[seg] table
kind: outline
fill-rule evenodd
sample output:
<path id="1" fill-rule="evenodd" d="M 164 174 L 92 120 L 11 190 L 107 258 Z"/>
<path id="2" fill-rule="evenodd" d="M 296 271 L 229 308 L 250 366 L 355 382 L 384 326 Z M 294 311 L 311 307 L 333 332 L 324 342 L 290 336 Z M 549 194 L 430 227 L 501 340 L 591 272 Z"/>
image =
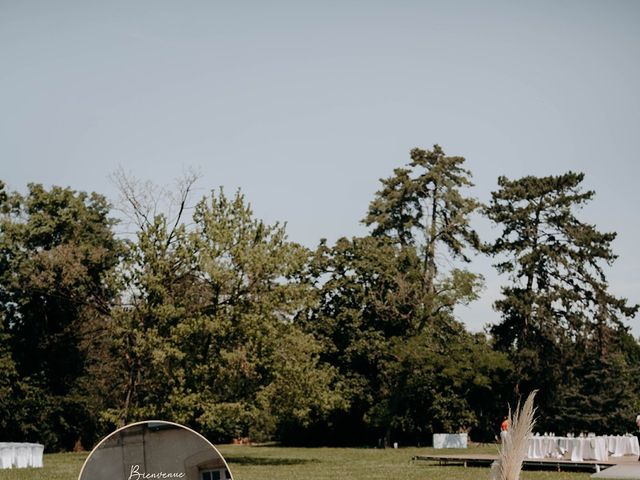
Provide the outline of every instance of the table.
<path id="1" fill-rule="evenodd" d="M 627 455 L 640 456 L 640 445 L 637 437 L 631 435 L 576 437 L 536 436 L 529 437 L 527 453 L 527 458 L 535 459 L 542 458 L 561 458 L 566 455 L 573 461 L 593 460 L 606 461 L 610 457 L 619 457 Z"/>
<path id="2" fill-rule="evenodd" d="M 453 434 L 441 433 L 433 433 L 433 447 L 437 449 L 446 448 L 467 448 L 468 439 L 466 433 Z"/>
<path id="3" fill-rule="evenodd" d="M 561 439 L 560 445 L 565 447 L 572 461 L 577 462 L 585 460 L 593 460 L 604 461 L 608 460 L 608 455 L 607 442 L 605 437 L 579 437 L 567 438 L 565 437 Z"/>
<path id="4" fill-rule="evenodd" d="M 561 458 L 565 452 L 566 448 L 561 447 L 559 441 L 559 437 L 543 436 L 533 436 L 528 439 L 527 458 L 535 459 L 542 458 Z"/>
<path id="5" fill-rule="evenodd" d="M 34 468 L 39 468 L 43 466 L 43 454 L 44 446 L 40 444 L 34 443 L 0 442 L 0 469 L 36 467 Z"/>
<path id="6" fill-rule="evenodd" d="M 636 436 L 622 436 L 605 436 L 607 444 L 607 448 L 612 457 L 619 457 L 627 455 L 631 455 L 640 456 L 640 447 L 638 439 Z"/>

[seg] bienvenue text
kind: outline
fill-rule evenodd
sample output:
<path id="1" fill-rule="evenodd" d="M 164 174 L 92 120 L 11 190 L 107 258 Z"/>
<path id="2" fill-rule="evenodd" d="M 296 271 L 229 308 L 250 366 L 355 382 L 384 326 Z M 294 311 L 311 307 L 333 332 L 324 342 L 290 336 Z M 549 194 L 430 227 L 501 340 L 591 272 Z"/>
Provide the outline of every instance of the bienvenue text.
<path id="1" fill-rule="evenodd" d="M 140 466 L 134 463 L 131 467 L 130 475 L 128 479 L 129 480 L 160 479 L 181 478 L 185 477 L 185 472 L 159 472 L 147 473 L 143 471 L 140 471 Z"/>

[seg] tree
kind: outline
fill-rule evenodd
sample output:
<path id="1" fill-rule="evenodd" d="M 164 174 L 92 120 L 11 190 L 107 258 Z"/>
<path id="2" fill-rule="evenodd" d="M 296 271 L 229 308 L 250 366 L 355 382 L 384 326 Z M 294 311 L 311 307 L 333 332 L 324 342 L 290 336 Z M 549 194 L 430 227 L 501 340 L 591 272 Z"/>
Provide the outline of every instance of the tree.
<path id="1" fill-rule="evenodd" d="M 20 397 L 16 387 L 19 380 L 9 345 L 9 336 L 6 332 L 3 322 L 0 319 L 0 429 L 3 433 L 3 441 L 7 441 L 19 435 L 19 429 L 13 420 L 15 417 L 15 409 L 17 401 Z"/>
<path id="2" fill-rule="evenodd" d="M 183 362 L 186 353 L 179 348 L 182 326 L 198 315 L 202 306 L 199 294 L 201 290 L 195 280 L 192 264 L 193 257 L 186 240 L 186 233 L 182 225 L 173 230 L 168 227 L 166 217 L 159 215 L 138 234 L 138 242 L 130 242 L 123 270 L 123 282 L 127 289 L 121 305 L 114 313 L 112 363 L 118 370 L 110 377 L 116 383 L 108 386 L 112 393 L 112 407 L 105 418 L 119 425 L 145 418 L 172 418 L 170 397 L 186 374 Z"/>
<path id="3" fill-rule="evenodd" d="M 616 258 L 611 248 L 616 233 L 601 233 L 592 225 L 579 220 L 573 212 L 593 198 L 594 191 L 581 191 L 584 174 L 569 172 L 560 176 L 537 177 L 528 176 L 514 181 L 501 176 L 498 180 L 499 189 L 492 193 L 492 199 L 485 211 L 488 217 L 503 230 L 500 237 L 489 246 L 489 253 L 502 259 L 496 265 L 499 273 L 509 273 L 511 284 L 502 288 L 502 298 L 495 303 L 495 308 L 501 313 L 502 321 L 490 329 L 499 349 L 510 353 L 516 364 L 520 391 L 540 387 L 540 411 L 551 415 L 552 404 L 558 406 L 561 392 L 584 365 L 594 361 L 602 367 L 604 361 L 611 361 L 615 352 L 614 338 L 626 330 L 624 320 L 634 317 L 639 305 L 628 305 L 626 299 L 615 298 L 609 291 L 603 266 L 611 264 Z M 613 393 L 601 384 L 590 394 L 607 396 Z M 582 404 L 583 413 L 593 410 L 592 406 Z M 580 359 L 582 363 L 575 367 L 575 359 Z M 586 352 L 591 360 L 584 358 Z"/>
<path id="4" fill-rule="evenodd" d="M 434 432 L 468 432 L 473 440 L 489 442 L 494 440 L 496 425 L 511 394 L 507 386 L 512 373 L 512 365 L 505 354 L 493 350 L 491 345 L 482 334 L 470 334 L 460 326 L 459 331 L 445 340 L 424 333 L 405 339 L 396 339 L 391 348 L 392 358 L 385 364 L 382 401 L 375 405 L 375 418 L 384 425 L 390 425 L 395 437 L 404 442 L 429 442 Z"/>
<path id="5" fill-rule="evenodd" d="M 170 220 L 162 213 L 147 207 L 135 190 L 136 182 L 125 182 L 126 191 L 138 225 L 137 240 L 131 243 L 123 280 L 130 288 L 116 322 L 114 354 L 121 361 L 116 390 L 120 392 L 114 408 L 109 412 L 111 420 L 121 422 L 151 416 L 167 418 L 195 427 L 215 440 L 224 441 L 239 437 L 271 438 L 284 424 L 302 422 L 320 416 L 340 398 L 332 393 L 333 370 L 318 363 L 317 343 L 293 324 L 292 319 L 308 303 L 310 288 L 302 276 L 308 257 L 306 249 L 287 240 L 284 227 L 278 224 L 270 226 L 256 219 L 240 192 L 230 199 L 221 191 L 201 200 L 195 207 L 189 228 L 183 218 Z M 182 183 L 180 215 L 187 211 L 185 204 L 192 182 Z M 288 351 L 291 345 L 297 345 L 296 351 Z"/>
<path id="6" fill-rule="evenodd" d="M 313 271 L 318 283 L 319 302 L 304 315 L 299 315 L 297 320 L 304 330 L 314 335 L 323 345 L 321 358 L 336 368 L 348 403 L 348 409 L 341 408 L 333 412 L 330 422 L 333 427 L 316 425 L 313 436 L 320 442 L 343 443 L 357 443 L 367 440 L 371 441 L 386 434 L 387 426 L 372 418 L 374 405 L 382 400 L 382 377 L 385 360 L 391 357 L 392 339 L 417 330 L 417 321 L 413 314 L 417 282 L 408 281 L 402 270 L 416 271 L 408 266 L 418 261 L 412 251 L 399 249 L 385 239 L 366 237 L 350 239 L 341 238 L 334 247 L 329 247 L 323 241 L 314 255 Z"/>
<path id="7" fill-rule="evenodd" d="M 40 185 L 30 183 L 28 194 L 6 193 L 2 187 L 2 219 L 0 225 L 1 270 L 0 275 L 0 311 L 8 335 L 16 371 L 21 381 L 15 387 L 20 393 L 16 399 L 13 429 L 21 439 L 43 441 L 51 449 L 72 448 L 79 439 L 89 441 L 96 428 L 95 405 L 101 401 L 85 386 L 92 364 L 99 353 L 115 290 L 112 275 L 119 258 L 120 247 L 111 230 L 114 222 L 109 216 L 109 205 L 103 196 L 54 187 L 47 191 Z"/>
<path id="8" fill-rule="evenodd" d="M 332 249 L 321 243 L 316 255 L 316 273 L 321 290 L 320 305 L 304 319 L 305 327 L 325 344 L 324 358 L 339 369 L 349 395 L 350 407 L 348 413 L 336 412 L 335 424 L 346 425 L 347 435 L 390 437 L 392 433 L 417 437 L 426 435 L 438 422 L 434 410 L 418 413 L 419 402 L 406 386 L 420 381 L 415 375 L 417 363 L 434 364 L 439 354 L 438 346 L 457 344 L 466 333 L 454 314 L 455 307 L 477 298 L 482 282 L 482 277 L 460 268 L 440 268 L 444 260 L 469 262 L 467 251 L 479 248 L 479 238 L 470 225 L 469 218 L 479 205 L 477 201 L 462 194 L 463 189 L 472 185 L 469 172 L 463 168 L 464 157 L 447 157 L 437 144 L 432 151 L 417 149 L 411 150 L 411 161 L 406 168 L 398 168 L 390 178 L 381 180 L 383 186 L 371 203 L 364 223 L 372 228 L 371 236 L 349 240 L 341 238 Z M 454 424 L 461 425 L 473 417 L 468 407 L 457 411 L 453 408 L 447 412 L 455 417 Z M 446 388 L 442 377 L 437 375 L 439 383 L 428 380 L 434 388 Z M 455 394 L 437 390 L 435 395 L 451 399 Z M 345 433 L 333 433 L 345 439 Z M 421 355 L 420 360 L 415 358 L 416 351 Z"/>
<path id="9" fill-rule="evenodd" d="M 438 287 L 438 259 L 444 258 L 441 248 L 445 247 L 453 260 L 471 261 L 466 252 L 469 247 L 476 250 L 480 245 L 478 236 L 469 223 L 470 215 L 479 208 L 479 204 L 474 198 L 462 196 L 461 189 L 473 186 L 470 172 L 462 167 L 465 158 L 446 156 L 440 146 L 435 145 L 430 152 L 416 148 L 411 151 L 411 161 L 406 168 L 396 168 L 392 177 L 381 180 L 383 186 L 371 203 L 364 224 L 373 227 L 372 236 L 386 237 L 403 247 L 413 246 L 422 261 L 422 286 L 427 318 L 437 313 L 440 306 L 435 303 L 439 296 Z M 480 277 L 468 278 L 467 283 L 477 281 Z M 458 271 L 458 276 L 462 275 L 462 271 Z"/>
<path id="10" fill-rule="evenodd" d="M 464 329 L 454 316 L 454 307 L 475 300 L 483 284 L 481 276 L 460 268 L 442 269 L 440 265 L 447 260 L 469 262 L 468 250 L 477 250 L 480 246 L 479 237 L 470 225 L 470 217 L 480 206 L 474 198 L 462 195 L 464 189 L 473 186 L 470 172 L 463 168 L 464 157 L 446 156 L 440 145 L 435 145 L 431 151 L 416 148 L 411 151 L 411 162 L 404 168 L 394 169 L 394 175 L 381 181 L 383 186 L 371 203 L 364 223 L 372 227 L 372 237 L 386 239 L 399 249 L 402 257 L 414 260 L 400 267 L 397 278 L 402 278 L 402 285 L 411 285 L 412 296 L 410 306 L 406 311 L 414 324 L 393 339 L 394 351 L 405 352 L 386 365 L 395 373 L 387 379 L 401 374 L 398 370 L 408 365 L 405 361 L 413 355 L 408 345 L 425 345 L 429 348 L 419 350 L 427 363 L 438 355 L 437 345 L 456 343 Z M 407 413 L 416 420 L 414 413 L 408 413 L 411 394 L 401 399 L 403 390 L 391 381 L 386 381 L 387 389 L 390 395 L 387 400 L 386 412 L 388 427 L 401 422 L 407 427 Z M 422 425 L 415 425 L 412 431 L 429 430 L 429 421 L 425 425 L 423 417 Z M 412 377 L 407 379 L 408 384 L 414 381 L 413 374 L 406 372 Z M 435 416 L 430 419 L 431 425 L 438 421 Z M 459 419 L 467 412 L 462 408 Z"/>
<path id="11" fill-rule="evenodd" d="M 635 429 L 634 421 L 639 404 L 638 400 L 639 388 L 636 381 L 640 372 L 640 346 L 635 338 L 628 332 L 623 329 L 609 331 L 608 350 L 604 356 L 597 353 L 596 339 L 578 339 L 569 359 L 571 363 L 564 373 L 561 386 L 553 403 L 546 408 L 545 423 L 555 425 L 559 431 L 570 431 L 595 432 L 599 434 L 625 434 Z"/>
<path id="12" fill-rule="evenodd" d="M 202 369 L 196 381 L 203 389 L 205 401 L 201 404 L 203 425 L 219 437 L 225 432 L 215 430 L 220 408 L 236 409 L 238 422 L 233 433 L 239 436 L 267 436 L 285 425 L 304 423 L 321 418 L 342 400 L 332 386 L 335 381 L 333 369 L 319 361 L 317 343 L 309 336 L 303 334 L 293 320 L 312 301 L 312 291 L 304 273 L 309 259 L 309 252 L 303 247 L 287 240 L 284 225 L 268 225 L 253 217 L 253 212 L 239 192 L 231 200 L 221 191 L 201 201 L 194 212 L 195 230 L 191 237 L 196 250 L 199 274 L 208 291 L 206 310 L 207 334 L 194 344 L 202 356 Z"/>
<path id="13" fill-rule="evenodd" d="M 173 418 L 169 399 L 185 374 L 183 360 L 185 354 L 176 344 L 180 342 L 182 325 L 199 315 L 202 308 L 202 291 L 196 277 L 195 255 L 189 243 L 186 222 L 192 190 L 198 178 L 198 173 L 190 171 L 177 181 L 175 189 L 155 185 L 150 182 L 141 182 L 119 170 L 111 177 L 120 192 L 119 208 L 135 229 L 134 237 L 125 242 L 126 252 L 119 272 L 123 288 L 119 308 L 114 311 L 112 358 L 113 371 L 106 376 L 110 380 L 103 385 L 110 398 L 110 408 L 103 413 L 108 422 L 121 426 L 132 420 L 147 418 Z"/>
<path id="14" fill-rule="evenodd" d="M 319 305 L 297 320 L 324 345 L 321 358 L 337 368 L 348 403 L 348 408 L 335 411 L 331 419 L 332 428 L 315 427 L 314 434 L 326 442 L 359 443 L 384 438 L 390 443 L 391 438 L 414 442 L 428 442 L 433 432 L 443 428 L 456 430 L 474 428 L 474 439 L 493 438 L 491 420 L 495 422 L 496 408 L 502 408 L 505 399 L 500 385 L 510 373 L 510 364 L 505 355 L 494 352 L 484 337 L 469 335 L 461 323 L 450 318 L 439 328 L 426 328 L 422 318 L 422 262 L 413 247 L 402 247 L 383 237 L 362 237 L 349 240 L 342 238 L 331 249 L 323 242 L 316 253 L 314 265 L 320 286 Z M 451 287 L 435 299 L 444 303 L 458 303 L 448 296 L 463 289 Z"/>

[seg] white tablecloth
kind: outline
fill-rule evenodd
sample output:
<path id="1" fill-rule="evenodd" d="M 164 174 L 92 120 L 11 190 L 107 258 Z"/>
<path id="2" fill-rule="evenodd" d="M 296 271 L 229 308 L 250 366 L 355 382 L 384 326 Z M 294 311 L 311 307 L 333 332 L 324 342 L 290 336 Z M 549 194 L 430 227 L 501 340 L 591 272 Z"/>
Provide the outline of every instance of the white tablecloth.
<path id="1" fill-rule="evenodd" d="M 640 456 L 640 448 L 638 438 L 634 436 L 605 436 L 608 451 L 612 457 L 620 457 L 626 455 Z"/>
<path id="2" fill-rule="evenodd" d="M 437 433 L 433 435 L 433 447 L 438 449 L 443 448 L 467 448 L 468 439 L 466 433 L 454 434 L 449 434 Z"/>
<path id="3" fill-rule="evenodd" d="M 0 442 L 0 468 L 4 469 L 13 468 L 21 468 L 34 467 L 38 468 L 43 466 L 43 454 L 44 446 L 40 444 L 28 443 Z"/>
<path id="4" fill-rule="evenodd" d="M 535 459 L 540 458 L 561 458 L 566 450 L 560 447 L 559 441 L 559 437 L 537 436 L 529 437 L 528 446 L 527 458 Z"/>
<path id="5" fill-rule="evenodd" d="M 595 460 L 604 461 L 608 460 L 608 456 L 607 443 L 605 437 L 578 437 L 576 438 L 564 438 L 563 440 L 566 446 L 566 449 L 569 454 L 572 461 Z"/>
<path id="6" fill-rule="evenodd" d="M 540 436 L 533 436 L 529 438 L 527 457 L 532 459 L 543 458 L 560 458 L 566 455 L 573 461 L 593 460 L 604 461 L 608 460 L 609 455 L 613 457 L 619 457 L 627 455 L 640 456 L 640 447 L 637 436 L 625 436 L 572 437 Z"/>
<path id="7" fill-rule="evenodd" d="M 529 439 L 527 457 L 532 459 L 539 458 L 561 458 L 566 454 L 573 461 L 593 460 L 604 461 L 608 460 L 608 443 L 606 437 L 567 437 L 545 436 L 534 436 Z"/>

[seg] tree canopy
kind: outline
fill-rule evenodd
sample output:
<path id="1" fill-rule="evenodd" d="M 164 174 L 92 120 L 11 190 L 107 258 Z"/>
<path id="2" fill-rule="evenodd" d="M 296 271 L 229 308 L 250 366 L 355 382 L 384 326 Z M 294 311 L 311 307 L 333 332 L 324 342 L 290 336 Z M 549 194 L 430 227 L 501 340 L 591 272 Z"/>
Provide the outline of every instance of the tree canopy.
<path id="1" fill-rule="evenodd" d="M 611 293 L 606 270 L 617 259 L 612 246 L 617 234 L 603 231 L 581 218 L 581 208 L 596 197 L 583 187 L 584 174 L 571 172 L 543 177 L 501 178 L 486 206 L 469 194 L 473 179 L 462 156 L 448 156 L 437 144 L 431 150 L 411 149 L 409 162 L 383 179 L 362 220 L 370 230 L 364 235 L 306 247 L 289 240 L 284 223 L 259 220 L 241 191 L 228 195 L 220 188 L 192 201 L 198 176 L 189 172 L 172 191 L 116 173 L 114 177 L 123 200 L 117 211 L 102 195 L 30 183 L 25 193 L 11 192 L 0 181 L 0 429 L 6 441 L 39 441 L 50 451 L 91 447 L 99 437 L 118 425 L 156 417 L 189 425 L 217 443 L 243 438 L 291 443 L 382 445 L 394 442 L 429 444 L 433 432 L 468 432 L 473 440 L 492 441 L 509 402 L 537 389 L 539 429 L 623 434 L 630 429 L 639 405 L 640 346 L 628 327 L 640 307 Z M 458 309 L 481 297 L 484 277 L 474 270 L 475 255 L 491 255 L 504 279 L 500 298 L 495 302 L 496 318 L 482 333 L 468 331 L 457 317 Z M 473 225 L 478 215 L 485 215 L 499 232 L 493 240 L 481 239 Z M 119 210 L 133 226 L 124 235 L 116 229 Z"/>
<path id="2" fill-rule="evenodd" d="M 46 442 L 53 448 L 70 448 L 84 436 L 96 431 L 97 427 L 92 411 L 100 407 L 100 400 L 91 394 L 91 368 L 100 349 L 105 329 L 117 291 L 113 273 L 120 260 L 121 247 L 112 230 L 115 221 L 109 217 L 109 205 L 104 197 L 57 187 L 47 191 L 42 185 L 30 184 L 26 195 L 2 190 L 0 237 L 1 264 L 0 273 L 0 309 L 5 340 L 10 347 L 12 360 L 18 380 L 13 386 L 15 403 L 9 420 L 4 421 L 11 435 Z"/>

